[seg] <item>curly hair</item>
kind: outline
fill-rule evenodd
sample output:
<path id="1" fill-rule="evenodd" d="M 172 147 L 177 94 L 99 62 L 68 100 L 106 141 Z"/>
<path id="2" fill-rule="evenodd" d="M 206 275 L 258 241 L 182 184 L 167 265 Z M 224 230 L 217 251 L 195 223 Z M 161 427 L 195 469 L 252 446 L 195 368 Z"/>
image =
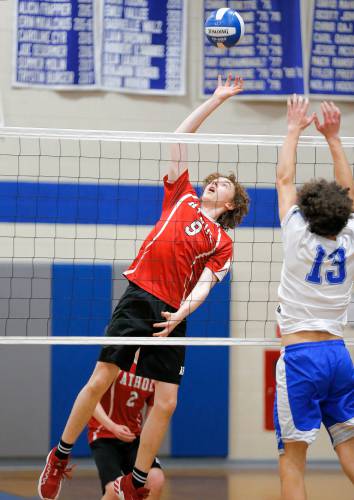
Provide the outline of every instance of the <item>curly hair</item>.
<path id="1" fill-rule="evenodd" d="M 237 182 L 234 174 L 224 175 L 220 173 L 216 172 L 211 174 L 206 178 L 204 179 L 203 184 L 204 189 L 209 184 L 214 180 L 221 177 L 229 180 L 233 185 L 235 189 L 235 193 L 232 201 L 233 201 L 235 208 L 224 213 L 216 220 L 224 230 L 233 229 L 240 224 L 244 216 L 248 213 L 249 205 L 249 198 L 247 193 L 245 189 Z"/>
<path id="2" fill-rule="evenodd" d="M 334 181 L 329 182 L 324 179 L 312 180 L 302 186 L 298 193 L 298 203 L 301 213 L 308 224 L 311 232 L 321 236 L 336 236 L 346 225 L 352 213 L 353 203 L 348 194 L 350 188 L 343 188 Z"/>

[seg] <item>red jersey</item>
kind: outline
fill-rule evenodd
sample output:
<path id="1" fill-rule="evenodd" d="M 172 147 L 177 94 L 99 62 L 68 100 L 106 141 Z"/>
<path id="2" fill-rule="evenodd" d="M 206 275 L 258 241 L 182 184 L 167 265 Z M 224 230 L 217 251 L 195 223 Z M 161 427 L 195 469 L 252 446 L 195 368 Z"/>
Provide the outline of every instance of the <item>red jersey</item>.
<path id="1" fill-rule="evenodd" d="M 136 364 L 133 364 L 131 370 L 128 372 L 121 370 L 117 378 L 101 399 L 100 403 L 108 416 L 117 424 L 126 426 L 137 436 L 141 434 L 143 416 L 142 414 L 145 404 L 152 407 L 154 400 L 154 383 L 151 379 L 135 375 Z M 116 438 L 116 436 L 109 431 L 93 417 L 88 421 L 88 439 L 90 443 L 99 438 Z"/>
<path id="2" fill-rule="evenodd" d="M 224 278 L 230 267 L 232 256 L 232 240 L 216 221 L 212 219 L 202 211 L 200 202 L 189 180 L 188 171 L 186 171 L 173 183 L 169 183 L 165 175 L 164 180 L 164 197 L 161 217 L 144 242 L 137 256 L 127 271 L 123 273 L 128 279 L 143 289 L 177 309 L 181 303 L 190 293 L 199 279 L 205 267 L 210 268 L 220 281 Z"/>

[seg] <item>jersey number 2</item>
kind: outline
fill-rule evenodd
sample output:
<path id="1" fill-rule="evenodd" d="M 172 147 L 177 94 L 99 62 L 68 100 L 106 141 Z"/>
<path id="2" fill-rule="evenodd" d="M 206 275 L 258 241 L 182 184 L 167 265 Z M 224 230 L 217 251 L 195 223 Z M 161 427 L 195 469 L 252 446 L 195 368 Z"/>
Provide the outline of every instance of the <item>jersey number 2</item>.
<path id="1" fill-rule="evenodd" d="M 337 269 L 326 271 L 325 275 L 325 279 L 328 284 L 334 285 L 343 283 L 346 277 L 346 257 L 344 248 L 340 247 L 330 254 L 328 256 L 328 260 L 332 259 L 332 265 Z M 306 281 L 316 284 L 322 284 L 321 267 L 326 256 L 326 251 L 321 245 L 317 245 L 317 251 L 314 262 L 312 266 L 311 272 L 306 275 Z"/>
<path id="2" fill-rule="evenodd" d="M 135 391 L 131 391 L 129 399 L 127 401 L 126 405 L 129 407 L 134 407 L 136 399 L 138 399 L 138 393 Z"/>

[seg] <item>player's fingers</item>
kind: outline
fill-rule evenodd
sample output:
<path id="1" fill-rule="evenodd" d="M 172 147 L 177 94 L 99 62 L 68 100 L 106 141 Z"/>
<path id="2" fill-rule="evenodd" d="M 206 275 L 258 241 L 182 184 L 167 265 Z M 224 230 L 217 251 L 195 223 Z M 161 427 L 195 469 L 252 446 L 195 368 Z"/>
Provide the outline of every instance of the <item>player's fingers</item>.
<path id="1" fill-rule="evenodd" d="M 129 428 L 128 427 L 123 425 L 122 427 L 122 431 L 123 431 L 129 434 L 132 434 Z"/>
<path id="2" fill-rule="evenodd" d="M 230 73 L 229 72 L 227 79 L 225 83 L 225 86 L 229 87 L 231 83 L 232 78 L 232 74 Z"/>
<path id="3" fill-rule="evenodd" d="M 308 109 L 309 109 L 310 103 L 308 98 L 304 98 L 303 101 L 303 107 L 305 112 L 307 113 Z"/>
<path id="4" fill-rule="evenodd" d="M 152 337 L 153 336 L 156 337 L 164 337 L 169 335 L 167 334 L 169 334 L 167 330 L 166 329 L 162 331 L 157 333 L 153 333 Z"/>
<path id="5" fill-rule="evenodd" d="M 317 129 L 318 131 L 320 128 L 320 124 L 319 119 L 316 113 L 314 113 L 314 122 Z"/>
<path id="6" fill-rule="evenodd" d="M 323 103 L 321 105 L 324 116 L 324 117 L 328 119 L 330 115 L 331 109 L 328 102 L 327 101 L 323 101 Z"/>
<path id="7" fill-rule="evenodd" d="M 155 328 L 163 328 L 167 327 L 168 323 L 166 322 L 162 322 L 158 323 L 154 323 L 153 326 Z"/>
<path id="8" fill-rule="evenodd" d="M 329 118 L 329 116 L 325 102 L 322 102 L 321 105 L 321 109 L 324 121 L 325 122 L 327 122 Z"/>
<path id="9" fill-rule="evenodd" d="M 222 81 L 221 74 L 218 74 L 218 86 L 222 86 Z"/>
<path id="10" fill-rule="evenodd" d="M 303 96 L 299 95 L 301 96 L 297 96 L 297 106 L 298 110 L 302 110 L 304 106 L 304 100 Z"/>

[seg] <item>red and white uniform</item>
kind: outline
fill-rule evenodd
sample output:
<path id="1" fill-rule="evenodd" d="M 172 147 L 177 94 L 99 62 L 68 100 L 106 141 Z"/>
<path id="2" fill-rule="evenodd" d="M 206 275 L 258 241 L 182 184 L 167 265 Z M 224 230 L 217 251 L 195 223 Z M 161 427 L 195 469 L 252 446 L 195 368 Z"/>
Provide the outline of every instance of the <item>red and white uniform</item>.
<path id="1" fill-rule="evenodd" d="M 152 406 L 154 401 L 154 381 L 148 378 L 135 375 L 136 364 L 134 362 L 129 372 L 121 370 L 117 378 L 101 399 L 100 403 L 108 416 L 113 421 L 117 424 L 127 426 L 136 437 L 141 434 L 143 417 L 142 413 L 145 405 Z M 114 434 L 109 431 L 93 417 L 88 421 L 88 439 L 90 443 L 100 438 L 117 438 Z"/>
<path id="2" fill-rule="evenodd" d="M 161 217 L 144 242 L 137 256 L 127 271 L 123 273 L 128 279 L 143 289 L 177 309 L 181 303 L 192 291 L 205 267 L 210 268 L 220 281 L 227 273 L 230 267 L 232 256 L 232 240 L 216 221 L 212 219 L 201 210 L 201 204 L 189 180 L 188 171 L 186 171 L 173 183 L 169 183 L 165 175 L 164 180 L 164 197 Z"/>

